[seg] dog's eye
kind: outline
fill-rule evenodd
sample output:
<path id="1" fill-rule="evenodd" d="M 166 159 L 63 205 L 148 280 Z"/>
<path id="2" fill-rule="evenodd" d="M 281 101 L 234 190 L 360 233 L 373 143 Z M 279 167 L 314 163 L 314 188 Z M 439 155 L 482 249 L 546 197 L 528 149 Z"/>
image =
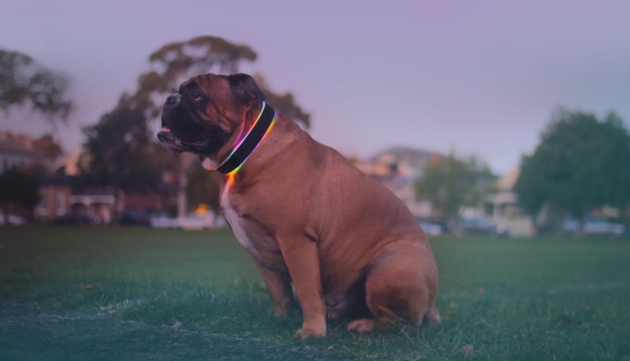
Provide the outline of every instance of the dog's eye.
<path id="1" fill-rule="evenodd" d="M 199 101 L 201 99 L 201 95 L 197 92 L 195 91 L 194 90 L 191 94 L 192 99 L 195 101 Z"/>

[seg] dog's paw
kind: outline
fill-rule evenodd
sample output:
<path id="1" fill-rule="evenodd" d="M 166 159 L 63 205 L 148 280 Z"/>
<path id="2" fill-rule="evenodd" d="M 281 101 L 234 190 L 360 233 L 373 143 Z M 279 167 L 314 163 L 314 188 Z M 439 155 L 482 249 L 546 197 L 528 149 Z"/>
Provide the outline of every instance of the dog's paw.
<path id="1" fill-rule="evenodd" d="M 302 340 L 306 339 L 310 337 L 316 337 L 320 338 L 326 336 L 326 330 L 325 326 L 323 329 L 318 329 L 303 327 L 297 331 L 294 337 L 294 338 Z"/>
<path id="2" fill-rule="evenodd" d="M 284 317 L 288 315 L 288 314 L 296 309 L 297 309 L 297 304 L 293 301 L 282 304 L 278 304 L 274 305 L 274 316 L 277 317 Z"/>
<path id="3" fill-rule="evenodd" d="M 350 322 L 347 326 L 347 330 L 353 330 L 361 333 L 365 332 L 369 332 L 373 331 L 374 327 L 374 320 L 368 319 L 360 319 Z"/>

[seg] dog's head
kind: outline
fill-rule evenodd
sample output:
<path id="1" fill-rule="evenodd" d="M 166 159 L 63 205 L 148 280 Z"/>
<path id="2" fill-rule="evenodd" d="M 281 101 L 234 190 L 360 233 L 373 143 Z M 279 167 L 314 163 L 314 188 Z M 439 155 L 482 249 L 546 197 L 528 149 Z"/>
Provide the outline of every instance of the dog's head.
<path id="1" fill-rule="evenodd" d="M 244 74 L 236 74 L 227 76 L 211 74 L 206 74 L 194 77 L 182 83 L 178 92 L 169 96 L 163 106 L 162 119 L 162 129 L 157 135 L 159 140 L 166 148 L 179 152 L 191 152 L 207 158 L 214 158 L 224 149 L 229 149 L 238 136 L 238 131 L 242 129 L 247 119 L 254 117 L 254 113 L 261 109 L 265 96 L 251 76 Z"/>

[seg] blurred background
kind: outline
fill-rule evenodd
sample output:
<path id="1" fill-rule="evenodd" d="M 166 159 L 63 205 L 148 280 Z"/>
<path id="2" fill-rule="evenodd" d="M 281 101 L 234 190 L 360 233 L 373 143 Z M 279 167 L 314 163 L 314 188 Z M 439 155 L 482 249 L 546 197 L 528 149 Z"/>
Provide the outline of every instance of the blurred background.
<path id="1" fill-rule="evenodd" d="M 225 228 L 218 202 L 219 174 L 203 170 L 195 157 L 170 153 L 156 141 L 162 101 L 188 77 L 207 72 L 254 74 L 269 103 L 306 129 L 316 140 L 333 147 L 403 200 L 429 235 L 452 233 L 516 236 L 595 233 L 630 237 L 630 137 L 627 131 L 630 119 L 630 1 L 535 0 L 526 2 L 484 1 L 293 2 L 123 1 L 100 2 L 4 0 L 0 12 L 0 224 L 128 225 L 192 229 Z"/>

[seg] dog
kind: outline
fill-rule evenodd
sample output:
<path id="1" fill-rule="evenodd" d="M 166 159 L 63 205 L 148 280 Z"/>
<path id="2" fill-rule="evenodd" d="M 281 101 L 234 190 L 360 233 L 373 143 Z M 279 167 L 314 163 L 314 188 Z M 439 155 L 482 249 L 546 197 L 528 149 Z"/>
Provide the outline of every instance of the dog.
<path id="1" fill-rule="evenodd" d="M 162 128 L 157 137 L 166 148 L 179 152 L 191 152 L 199 156 L 205 169 L 221 171 L 224 175 L 221 187 L 220 203 L 226 219 L 239 243 L 250 253 L 263 278 L 274 305 L 274 316 L 285 316 L 295 305 L 293 286 L 303 313 L 303 326 L 295 333 L 297 338 L 326 336 L 326 318 L 342 318 L 350 321 L 346 329 L 364 332 L 390 325 L 421 325 L 424 318 L 439 324 L 440 314 L 434 304 L 438 288 L 438 272 L 432 249 L 423 231 L 403 202 L 379 183 L 360 171 L 336 151 L 315 141 L 295 123 L 275 111 L 265 100 L 265 96 L 252 77 L 245 74 L 222 75 L 204 74 L 185 81 L 176 93 L 167 98 L 162 111 Z"/>

